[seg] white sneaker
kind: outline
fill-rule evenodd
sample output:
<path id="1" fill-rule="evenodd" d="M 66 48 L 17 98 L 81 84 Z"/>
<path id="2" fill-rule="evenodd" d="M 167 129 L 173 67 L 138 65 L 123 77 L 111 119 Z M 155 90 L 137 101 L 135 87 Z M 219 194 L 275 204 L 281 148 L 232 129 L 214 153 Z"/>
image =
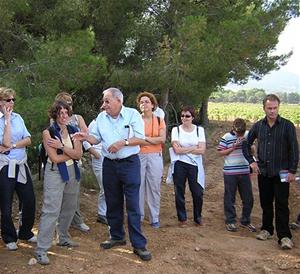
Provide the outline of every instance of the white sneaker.
<path id="1" fill-rule="evenodd" d="M 294 244 L 293 243 L 291 239 L 287 237 L 285 237 L 281 239 L 280 244 L 281 248 L 285 250 L 290 249 L 292 249 Z"/>
<path id="2" fill-rule="evenodd" d="M 17 242 L 9 242 L 11 243 L 7 243 L 6 246 L 9 251 L 14 251 L 18 249 L 18 247 L 16 243 Z"/>
<path id="3" fill-rule="evenodd" d="M 32 243 L 37 243 L 37 238 L 35 235 L 33 236 L 29 239 L 28 238 L 27 242 Z"/>
<path id="4" fill-rule="evenodd" d="M 84 223 L 82 223 L 80 224 L 72 225 L 72 227 L 79 230 L 83 232 L 89 232 L 90 229 L 91 228 Z"/>

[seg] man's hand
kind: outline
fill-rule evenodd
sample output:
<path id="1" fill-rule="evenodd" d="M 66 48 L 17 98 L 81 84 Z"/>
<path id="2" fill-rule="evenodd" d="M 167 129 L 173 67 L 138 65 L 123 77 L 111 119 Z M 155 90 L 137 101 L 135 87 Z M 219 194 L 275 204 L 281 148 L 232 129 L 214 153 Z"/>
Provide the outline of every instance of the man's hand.
<path id="1" fill-rule="evenodd" d="M 122 140 L 118 141 L 114 143 L 108 147 L 108 152 L 111 153 L 115 153 L 119 151 L 123 146 L 124 148 L 125 142 L 125 140 Z"/>
<path id="2" fill-rule="evenodd" d="M 289 173 L 287 175 L 287 182 L 291 183 L 291 182 L 295 181 L 295 174 Z"/>
<path id="3" fill-rule="evenodd" d="M 253 173 L 260 174 L 260 171 L 258 166 L 256 162 L 254 162 L 250 164 L 251 169 L 252 167 Z"/>

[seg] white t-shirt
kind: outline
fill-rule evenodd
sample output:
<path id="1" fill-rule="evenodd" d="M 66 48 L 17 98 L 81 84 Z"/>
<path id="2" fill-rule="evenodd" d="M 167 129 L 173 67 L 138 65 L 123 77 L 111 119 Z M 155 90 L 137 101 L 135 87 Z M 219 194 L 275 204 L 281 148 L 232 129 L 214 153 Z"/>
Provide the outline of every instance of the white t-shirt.
<path id="1" fill-rule="evenodd" d="M 162 118 L 160 119 L 164 119 L 165 115 L 165 113 L 161 108 L 157 106 L 155 110 L 154 109 L 153 114 L 157 115 L 155 116 Z"/>
<path id="2" fill-rule="evenodd" d="M 172 129 L 171 137 L 171 141 L 177 141 L 182 147 L 186 147 L 198 145 L 199 142 L 206 142 L 205 135 L 203 127 L 199 126 L 198 127 L 198 136 L 197 133 L 197 127 L 195 124 L 193 131 L 189 132 L 184 131 L 181 125 L 178 127 L 177 126 Z M 197 165 L 196 157 L 197 158 L 201 158 L 202 161 L 202 155 L 197 155 L 189 153 L 186 154 L 182 154 L 178 155 L 180 161 L 188 163 L 188 164 Z M 178 133 L 178 129 L 179 127 L 179 135 Z"/>

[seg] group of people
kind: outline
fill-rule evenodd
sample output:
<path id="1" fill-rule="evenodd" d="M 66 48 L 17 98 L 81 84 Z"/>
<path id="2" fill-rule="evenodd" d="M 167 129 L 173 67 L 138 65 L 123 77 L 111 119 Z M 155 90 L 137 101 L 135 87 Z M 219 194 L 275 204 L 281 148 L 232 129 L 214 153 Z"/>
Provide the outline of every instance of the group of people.
<path id="1" fill-rule="evenodd" d="M 95 120 L 87 127 L 81 115 L 72 114 L 72 96 L 65 92 L 59 93 L 49 110 L 50 126 L 43 131 L 43 145 L 48 156 L 44 171 L 43 203 L 37 238 L 31 231 L 34 223 L 35 209 L 35 199 L 30 172 L 27 164 L 26 147 L 31 144 L 30 135 L 21 116 L 13 111 L 16 93 L 13 89 L 2 87 L 0 91 L 0 188 L 1 236 L 8 250 L 16 250 L 18 239 L 29 241 L 37 244 L 35 251 L 37 262 L 44 265 L 49 265 L 48 250 L 51 246 L 55 231 L 57 231 L 57 245 L 68 247 L 79 246 L 70 237 L 68 230 L 71 225 L 83 231 L 89 231 L 89 226 L 83 222 L 79 205 L 80 169 L 82 153 L 82 146 L 91 154 L 93 170 L 100 188 L 98 202 L 98 222 L 108 225 L 110 238 L 99 245 L 104 249 L 109 249 L 115 246 L 126 245 L 124 222 L 124 206 L 126 206 L 129 237 L 134 253 L 143 260 L 148 261 L 153 257 L 146 246 L 147 240 L 141 229 L 141 223 L 145 217 L 145 205 L 149 206 L 149 224 L 155 229 L 160 228 L 160 188 L 163 172 L 162 148 L 166 138 L 166 125 L 163 117 L 157 111 L 158 104 L 154 95 L 149 92 L 141 92 L 137 97 L 136 101 L 140 114 L 136 109 L 123 106 L 123 93 L 118 88 L 110 88 L 103 91 L 101 111 Z M 289 228 L 289 210 L 288 205 L 289 185 L 295 178 L 299 154 L 295 128 L 291 122 L 279 116 L 278 112 L 280 100 L 276 95 L 268 95 L 263 102 L 266 117 L 258 122 L 247 133 L 245 120 L 239 119 L 234 120 L 232 131 L 222 136 L 218 149 L 220 155 L 225 157 L 224 168 L 224 208 L 226 229 L 233 232 L 237 230 L 236 222 L 235 197 L 238 188 L 243 204 L 241 226 L 256 231 L 250 220 L 253 203 L 250 169 L 258 175 L 258 180 L 261 206 L 263 211 L 263 223 L 257 239 L 264 240 L 271 238 L 273 234 L 273 202 L 275 198 L 275 223 L 279 243 L 283 249 L 290 249 L 293 245 Z M 181 124 L 172 128 L 170 153 L 171 163 L 170 168 L 174 183 L 176 211 L 179 224 L 183 228 L 187 223 L 187 213 L 185 205 L 185 188 L 188 181 L 193 201 L 193 220 L 196 226 L 202 226 L 202 210 L 205 176 L 202 157 L 206 149 L 206 140 L 203 127 L 193 124 L 197 114 L 192 106 L 184 106 L 181 110 Z M 22 219 L 17 232 L 12 220 L 12 203 L 14 191 L 17 193 L 21 205 Z M 286 170 L 286 182 L 282 183 L 278 174 Z M 253 143 L 257 139 L 255 153 Z"/>
<path id="2" fill-rule="evenodd" d="M 240 226 L 247 228 L 255 233 L 256 229 L 250 222 L 250 217 L 253 205 L 253 198 L 251 181 L 249 176 L 250 172 L 257 174 L 260 204 L 262 209 L 262 224 L 260 232 L 255 236 L 259 240 L 267 240 L 272 238 L 274 233 L 274 200 L 275 202 L 275 226 L 278 239 L 278 243 L 282 249 L 293 249 L 292 235 L 290 229 L 295 229 L 299 227 L 300 213 L 295 223 L 289 224 L 289 195 L 290 183 L 294 182 L 299 160 L 299 150 L 295 126 L 288 120 L 279 115 L 280 98 L 273 94 L 268 94 L 263 101 L 263 109 L 266 115 L 252 126 L 249 132 L 246 131 L 246 125 L 244 120 L 240 119 L 236 119 L 233 123 L 232 131 L 226 134 L 222 137 L 218 146 L 219 154 L 225 157 L 224 166 L 224 207 L 226 230 L 233 232 L 237 231 L 236 221 L 235 200 L 237 190 L 238 190 L 243 204 L 242 215 L 240 221 Z"/>

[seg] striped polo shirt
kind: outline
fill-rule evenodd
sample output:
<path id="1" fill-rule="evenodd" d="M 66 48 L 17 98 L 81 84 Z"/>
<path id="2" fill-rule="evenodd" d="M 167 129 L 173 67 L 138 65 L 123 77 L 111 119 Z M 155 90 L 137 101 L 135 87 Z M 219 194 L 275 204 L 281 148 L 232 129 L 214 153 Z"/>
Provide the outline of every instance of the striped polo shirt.
<path id="1" fill-rule="evenodd" d="M 232 151 L 229 155 L 225 156 L 224 157 L 224 164 L 223 171 L 225 175 L 229 175 L 248 174 L 250 173 L 249 163 L 248 162 L 245 158 L 242 151 L 242 143 L 236 147 L 234 151 Z M 217 148 L 220 151 L 225 150 L 232 147 L 235 142 L 236 142 L 237 138 L 237 136 L 232 132 L 227 132 L 221 139 Z M 246 142 L 248 131 L 246 131 L 244 135 L 245 141 Z"/>

